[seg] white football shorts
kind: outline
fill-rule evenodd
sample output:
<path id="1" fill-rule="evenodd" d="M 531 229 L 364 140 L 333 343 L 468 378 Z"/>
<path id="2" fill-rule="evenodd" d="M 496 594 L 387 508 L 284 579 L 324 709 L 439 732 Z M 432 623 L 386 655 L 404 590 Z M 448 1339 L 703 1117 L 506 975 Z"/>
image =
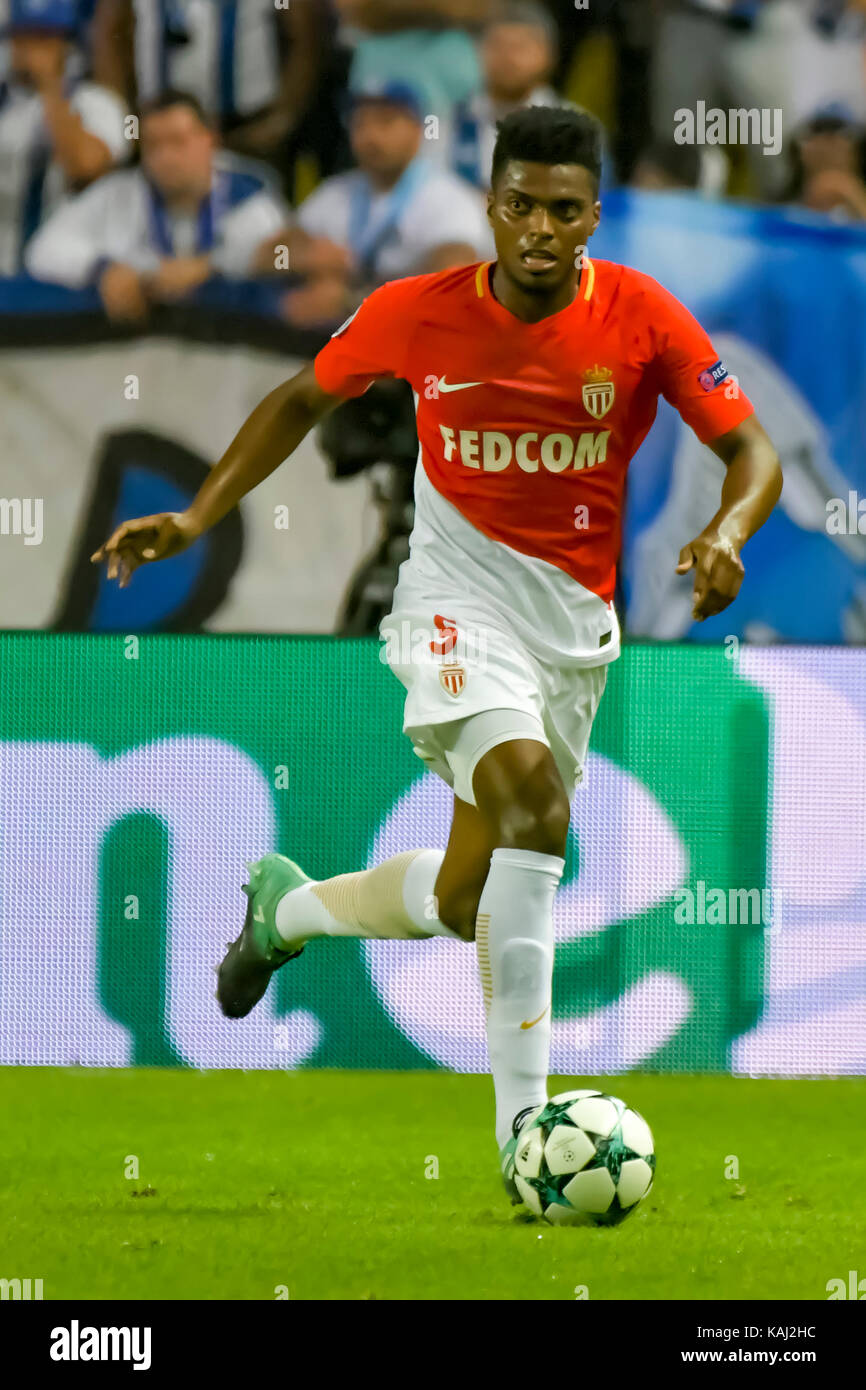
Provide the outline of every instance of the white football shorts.
<path id="1" fill-rule="evenodd" d="M 532 738 L 550 747 L 569 799 L 582 781 L 591 728 L 606 683 L 608 664 L 564 666 L 543 660 L 502 624 L 479 617 L 477 606 L 465 610 L 444 598 L 445 610 L 426 604 L 423 610 L 398 606 L 382 623 L 379 631 L 384 643 L 379 655 L 407 689 L 403 727 L 418 757 L 449 784 L 460 799 L 476 805 L 471 783 L 477 763 L 492 747 L 516 738 Z"/>

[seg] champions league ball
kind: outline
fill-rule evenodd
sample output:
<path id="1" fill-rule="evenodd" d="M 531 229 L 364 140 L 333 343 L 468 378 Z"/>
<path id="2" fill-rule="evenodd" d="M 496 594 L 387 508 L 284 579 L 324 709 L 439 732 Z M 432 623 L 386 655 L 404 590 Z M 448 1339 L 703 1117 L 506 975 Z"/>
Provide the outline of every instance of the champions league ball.
<path id="1" fill-rule="evenodd" d="M 618 1098 L 591 1089 L 560 1093 L 528 1116 L 519 1134 L 516 1148 L 514 1180 L 523 1202 L 536 1215 L 555 1225 L 616 1225 L 637 1208 L 652 1186 L 656 1160 L 652 1135 L 644 1118 Z"/>

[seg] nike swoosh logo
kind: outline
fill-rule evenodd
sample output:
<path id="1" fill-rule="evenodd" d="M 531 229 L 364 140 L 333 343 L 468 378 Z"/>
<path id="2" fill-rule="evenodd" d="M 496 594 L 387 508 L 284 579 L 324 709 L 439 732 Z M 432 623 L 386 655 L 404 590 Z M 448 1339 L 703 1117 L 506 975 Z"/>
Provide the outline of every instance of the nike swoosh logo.
<path id="1" fill-rule="evenodd" d="M 473 382 L 449 384 L 443 375 L 438 382 L 438 389 L 441 394 L 467 389 L 485 384 L 484 382 Z"/>
<path id="2" fill-rule="evenodd" d="M 535 1026 L 544 1016 L 547 1012 L 550 1006 L 548 1005 L 536 1019 L 530 1022 L 523 1021 L 520 1026 L 522 1030 L 529 1029 Z"/>

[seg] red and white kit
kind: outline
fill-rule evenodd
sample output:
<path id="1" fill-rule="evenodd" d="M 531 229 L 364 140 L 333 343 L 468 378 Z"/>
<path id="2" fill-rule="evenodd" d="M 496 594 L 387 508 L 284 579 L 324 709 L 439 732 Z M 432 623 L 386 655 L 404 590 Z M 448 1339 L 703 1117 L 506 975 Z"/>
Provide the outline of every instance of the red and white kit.
<path id="1" fill-rule="evenodd" d="M 551 748 L 569 794 L 581 777 L 591 725 L 605 682 L 607 665 L 619 655 L 620 635 L 613 600 L 627 466 L 654 421 L 659 394 L 668 399 L 704 443 L 723 435 L 752 413 L 753 407 L 719 361 L 708 336 L 686 308 L 649 276 L 612 262 L 584 260 L 577 295 L 567 308 L 535 324 L 522 322 L 501 305 L 491 292 L 492 263 L 390 282 L 372 293 L 315 358 L 315 374 L 323 391 L 343 396 L 360 395 L 378 377 L 406 378 L 415 392 L 420 449 L 415 482 L 416 513 L 408 560 L 402 565 L 391 614 L 380 624 L 388 664 L 407 689 L 404 725 L 419 755 L 468 801 L 478 748 L 454 750 L 456 722 L 486 711 L 522 712 L 511 737 L 531 726 Z M 509 712 L 487 719 L 486 745 L 502 741 Z"/>

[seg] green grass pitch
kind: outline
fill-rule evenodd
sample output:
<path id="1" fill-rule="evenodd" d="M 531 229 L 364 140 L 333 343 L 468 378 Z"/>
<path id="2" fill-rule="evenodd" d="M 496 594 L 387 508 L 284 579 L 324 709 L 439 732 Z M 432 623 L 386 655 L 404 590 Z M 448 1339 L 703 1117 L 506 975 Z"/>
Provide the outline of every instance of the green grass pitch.
<path id="1" fill-rule="evenodd" d="M 604 1079 L 558 1078 L 549 1092 L 591 1085 L 618 1095 L 643 1113 L 654 1131 L 658 1158 L 655 1186 L 640 1210 L 615 1229 L 557 1229 L 516 1215 L 501 1190 L 493 1135 L 490 1077 L 441 1073 L 335 1072 L 255 1073 L 21 1068 L 0 1070 L 0 1278 L 43 1278 L 44 1299 L 275 1299 L 284 1288 L 290 1299 L 574 1299 L 584 1286 L 590 1299 L 827 1299 L 826 1282 L 865 1266 L 866 1079 L 781 1081 L 637 1074 Z M 132 1155 L 138 1161 L 138 1177 L 126 1177 Z M 727 1177 L 736 1159 L 740 1177 Z"/>

